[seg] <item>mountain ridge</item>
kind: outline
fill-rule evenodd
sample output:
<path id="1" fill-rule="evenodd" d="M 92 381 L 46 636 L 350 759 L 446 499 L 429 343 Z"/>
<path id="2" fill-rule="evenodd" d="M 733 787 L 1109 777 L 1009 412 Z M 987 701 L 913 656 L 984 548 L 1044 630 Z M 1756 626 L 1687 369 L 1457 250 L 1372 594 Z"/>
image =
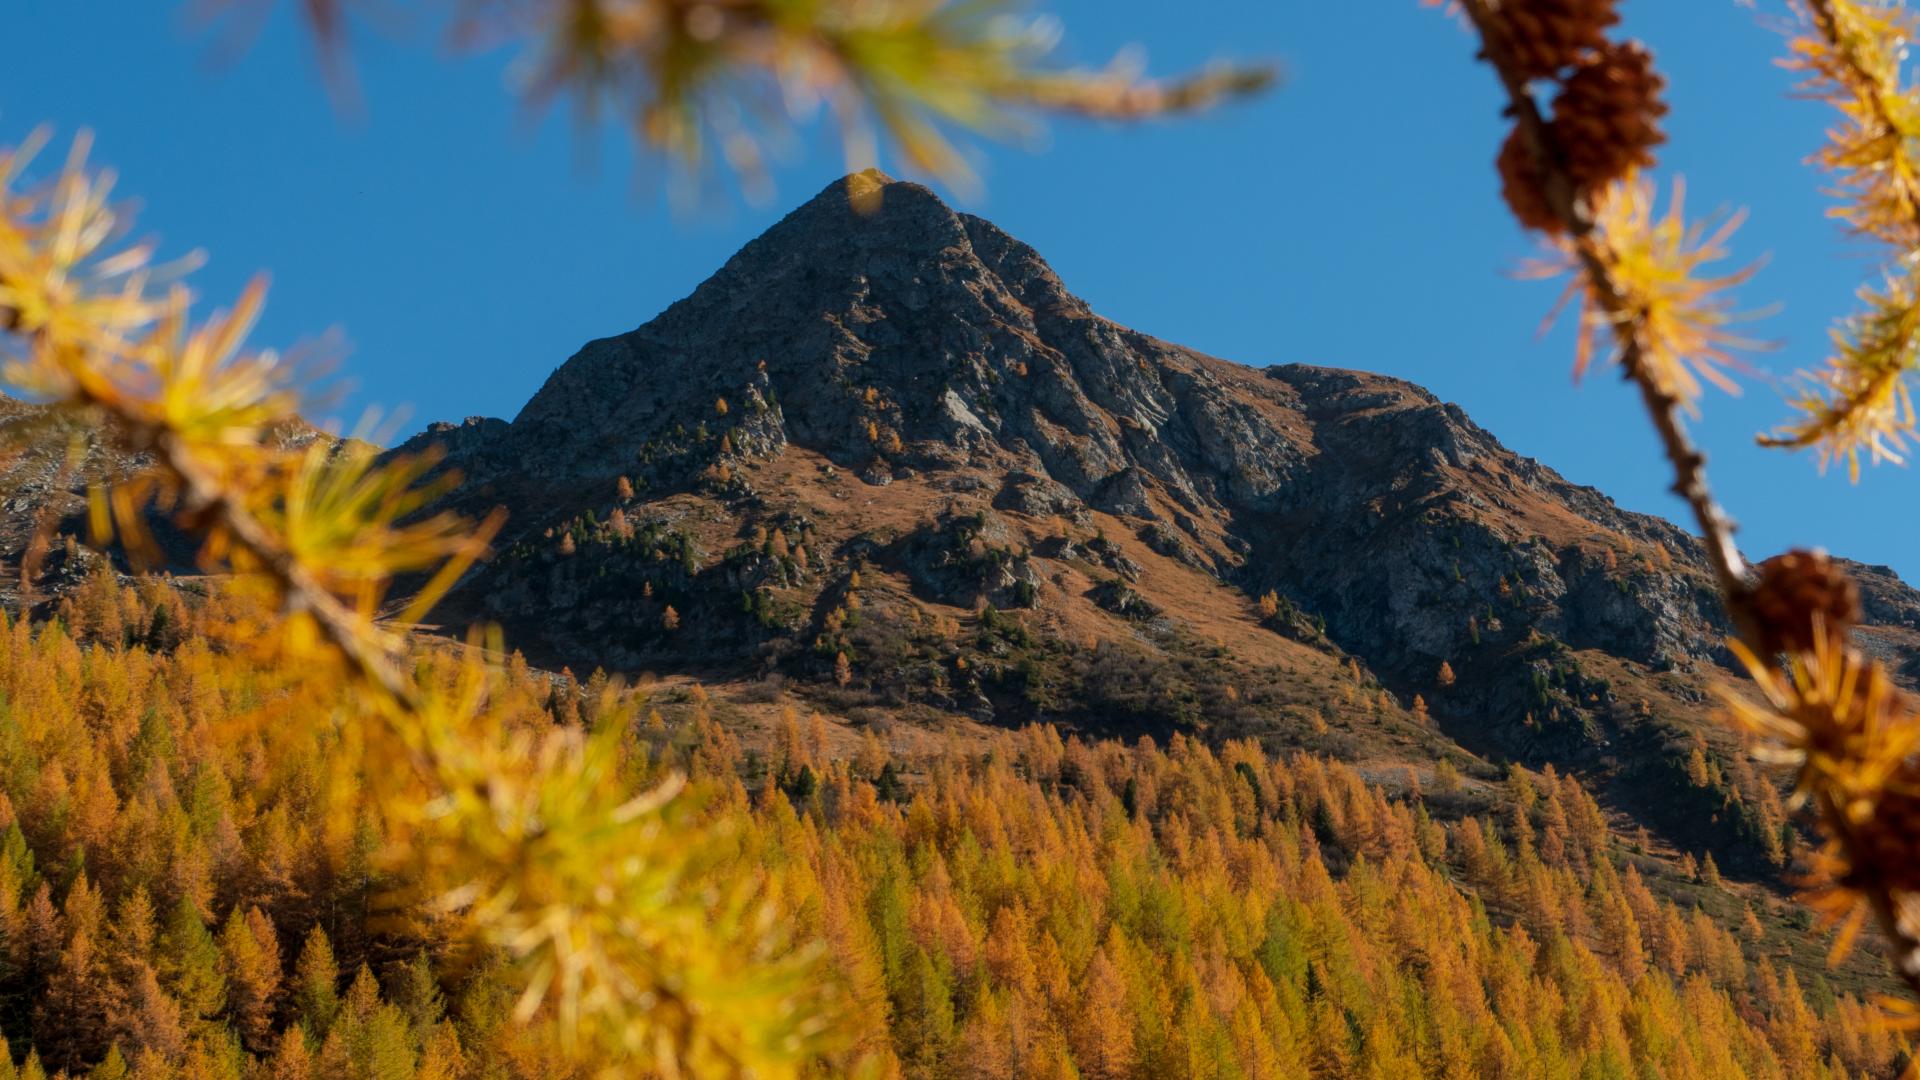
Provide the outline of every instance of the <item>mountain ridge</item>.
<path id="1" fill-rule="evenodd" d="M 1382 724 L 1427 724 L 1476 755 L 1575 769 L 1611 784 L 1617 801 L 1652 800 L 1679 843 L 1783 854 L 1777 797 L 1708 714 L 1727 662 L 1726 621 L 1697 541 L 1666 519 L 1633 512 L 1502 445 L 1456 406 L 1403 379 L 1292 363 L 1251 369 L 1137 332 L 1099 316 L 1032 249 L 982 219 L 953 211 L 927 189 L 869 172 L 834 183 L 747 245 L 686 297 L 634 331 L 589 343 L 556 370 L 512 422 L 487 420 L 435 431 L 472 482 L 471 509 L 495 499 L 515 511 L 504 554 L 456 590 L 452 619 L 498 619 L 552 659 L 628 672 L 697 668 L 718 676 L 776 675 L 881 706 L 1006 723 L 1045 719 L 1125 731 L 1209 727 L 1316 745 L 1312 716 L 1371 697 Z M 1920 597 L 1885 569 L 1857 567 L 1874 621 L 1861 640 L 1910 681 L 1920 666 Z M 1192 666 L 1161 706 L 1111 699 L 1100 654 L 1128 648 L 1143 671 Z M 1697 744 L 1725 765 L 1725 783 L 1688 794 L 1686 761 Z M 1042 644 L 1011 644 L 980 628 L 1010 612 Z M 1257 706 L 1230 706 L 1194 684 L 1211 680 L 1263 696 Z M 640 557 L 605 522 L 616 510 L 643 529 Z M 857 617 L 845 605 L 856 593 L 878 599 Z M 962 633 L 920 633 L 945 619 Z M 615 494 L 623 476 L 640 495 Z"/>
<path id="2" fill-rule="evenodd" d="M 1763 871 L 1794 845 L 1776 782 L 1761 775 L 1712 717 L 1714 688 L 1727 671 L 1726 622 L 1697 540 L 1663 518 L 1635 513 L 1507 448 L 1458 407 L 1403 379 L 1292 363 L 1252 369 L 1140 333 L 1098 315 L 1027 245 L 917 186 L 867 172 L 835 182 L 743 248 L 685 298 L 634 330 L 589 342 L 555 370 L 514 418 L 432 425 L 395 452 L 438 446 L 466 479 L 447 504 L 472 513 L 508 508 L 498 554 L 458 583 L 436 617 L 446 627 L 497 621 L 536 664 L 694 677 L 753 696 L 773 685 L 859 723 L 1007 725 L 1046 720 L 1093 733 L 1245 735 L 1389 769 L 1452 757 L 1572 770 L 1683 849 L 1717 850 L 1729 870 Z M 1920 596 L 1886 569 L 1857 566 L 1870 618 L 1859 639 L 1910 683 L 1920 671 Z M 1712 783 L 1695 785 L 1688 761 L 1696 748 L 1715 762 Z"/>

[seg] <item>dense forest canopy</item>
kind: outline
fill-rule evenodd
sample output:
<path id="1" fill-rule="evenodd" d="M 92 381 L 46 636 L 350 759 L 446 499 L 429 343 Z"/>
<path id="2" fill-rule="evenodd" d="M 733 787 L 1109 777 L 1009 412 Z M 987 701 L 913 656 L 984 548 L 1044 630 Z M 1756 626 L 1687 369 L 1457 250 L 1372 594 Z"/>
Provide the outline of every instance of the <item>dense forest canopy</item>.
<path id="1" fill-rule="evenodd" d="M 621 725 L 618 788 L 645 792 L 669 769 L 689 775 L 708 836 L 725 838 L 702 873 L 754 881 L 828 990 L 840 1018 L 803 1073 L 930 1077 L 1575 1077 L 1891 1076 L 1904 1055 L 1867 1003 L 1795 971 L 1791 909 L 1758 889 L 1727 890 L 1709 858 L 1692 879 L 1615 828 L 1579 783 L 1551 771 L 1466 774 L 1449 767 L 1370 781 L 1348 765 L 1308 756 L 1272 757 L 1253 743 L 1085 741 L 1042 726 L 900 755 L 875 731 L 789 711 L 762 746 L 743 746 L 697 687 L 637 700 L 532 671 L 515 659 L 500 667 L 489 691 L 530 731 Z M 395 906 L 406 885 L 380 869 L 385 827 L 365 772 L 329 719 L 351 684 L 309 679 L 226 644 L 247 603 L 120 584 L 99 574 L 48 623 L 8 622 L 0 634 L 0 909 L 0 1020 L 17 1076 L 438 1078 L 591 1075 L 561 1055 L 549 1007 L 526 1026 L 512 1022 L 516 990 L 507 969 L 443 933 L 427 906 Z M 429 652 L 419 661 L 445 678 L 459 659 Z"/>

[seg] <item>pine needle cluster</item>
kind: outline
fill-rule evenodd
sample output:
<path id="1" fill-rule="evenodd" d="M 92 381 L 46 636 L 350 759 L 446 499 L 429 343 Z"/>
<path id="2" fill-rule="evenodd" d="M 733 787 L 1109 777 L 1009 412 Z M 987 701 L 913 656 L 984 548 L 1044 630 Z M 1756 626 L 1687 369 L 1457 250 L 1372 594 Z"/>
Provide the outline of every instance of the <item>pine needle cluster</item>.
<path id="1" fill-rule="evenodd" d="M 1837 204 L 1831 211 L 1852 233 L 1882 245 L 1886 253 L 1881 282 L 1861 287 L 1861 309 L 1833 331 L 1834 352 L 1820 369 L 1804 372 L 1791 404 L 1799 415 L 1759 441 L 1765 445 L 1814 450 L 1822 467 L 1843 459 L 1856 482 L 1863 453 L 1871 462 L 1900 462 L 1916 422 L 1906 376 L 1920 365 L 1920 281 L 1913 257 L 1920 248 L 1920 164 L 1915 141 L 1920 135 L 1920 91 L 1905 72 L 1904 59 L 1920 26 L 1920 16 L 1902 3 L 1879 0 L 1798 0 L 1794 6 L 1800 19 L 1783 65 L 1804 76 L 1800 91 L 1831 106 L 1839 114 L 1823 146 L 1811 159 L 1832 181 Z"/>

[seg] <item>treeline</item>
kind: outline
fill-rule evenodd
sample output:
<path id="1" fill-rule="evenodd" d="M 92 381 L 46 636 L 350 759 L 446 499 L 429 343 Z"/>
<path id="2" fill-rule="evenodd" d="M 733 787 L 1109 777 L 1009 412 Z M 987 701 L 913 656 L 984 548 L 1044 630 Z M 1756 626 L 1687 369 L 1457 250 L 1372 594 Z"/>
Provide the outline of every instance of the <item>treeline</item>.
<path id="1" fill-rule="evenodd" d="M 1278 760 L 1249 742 L 1087 743 L 1039 727 L 900 761 L 871 733 L 852 741 L 823 721 L 783 720 L 769 745 L 748 751 L 697 695 L 634 723 L 625 754 L 634 791 L 683 769 L 727 828 L 721 860 L 762 883 L 801 938 L 819 942 L 840 995 L 841 1049 L 811 1066 L 813 1074 L 956 1078 L 1611 1077 L 1862 1077 L 1895 1075 L 1905 1052 L 1863 1003 L 1816 994 L 1773 963 L 1774 937 L 1753 914 L 1723 920 L 1658 895 L 1590 796 L 1571 778 L 1516 772 L 1475 801 L 1454 774 L 1374 785 L 1353 768 L 1302 755 Z M 159 585 L 127 590 L 100 576 L 46 624 L 0 623 L 0 829 L 0 1077 L 431 1079 L 590 1076 L 610 1062 L 568 1062 L 540 1016 L 517 1021 L 509 981 L 488 955 L 453 946 L 384 870 L 381 815 L 355 796 L 362 763 L 330 719 L 346 691 L 246 653 L 244 606 L 217 600 L 189 604 Z M 604 699 L 509 661 L 491 692 L 527 725 L 611 723 Z"/>

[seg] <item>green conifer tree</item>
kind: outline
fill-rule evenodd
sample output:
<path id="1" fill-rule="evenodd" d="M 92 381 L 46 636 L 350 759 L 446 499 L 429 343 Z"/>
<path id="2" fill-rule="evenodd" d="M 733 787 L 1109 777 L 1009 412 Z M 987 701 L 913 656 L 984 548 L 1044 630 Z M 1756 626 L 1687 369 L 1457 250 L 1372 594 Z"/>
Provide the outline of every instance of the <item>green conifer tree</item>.
<path id="1" fill-rule="evenodd" d="M 315 926 L 306 939 L 296 963 L 292 989 L 294 1011 L 304 1025 L 309 1036 L 317 1040 L 324 1039 L 341 1008 L 338 990 L 339 971 L 329 939 L 322 928 Z"/>
<path id="2" fill-rule="evenodd" d="M 225 1009 L 227 993 L 226 981 L 222 972 L 220 950 L 192 901 L 184 895 L 170 911 L 161 935 L 162 984 L 180 1005 L 184 1020 L 189 1027 L 217 1016 Z"/>

